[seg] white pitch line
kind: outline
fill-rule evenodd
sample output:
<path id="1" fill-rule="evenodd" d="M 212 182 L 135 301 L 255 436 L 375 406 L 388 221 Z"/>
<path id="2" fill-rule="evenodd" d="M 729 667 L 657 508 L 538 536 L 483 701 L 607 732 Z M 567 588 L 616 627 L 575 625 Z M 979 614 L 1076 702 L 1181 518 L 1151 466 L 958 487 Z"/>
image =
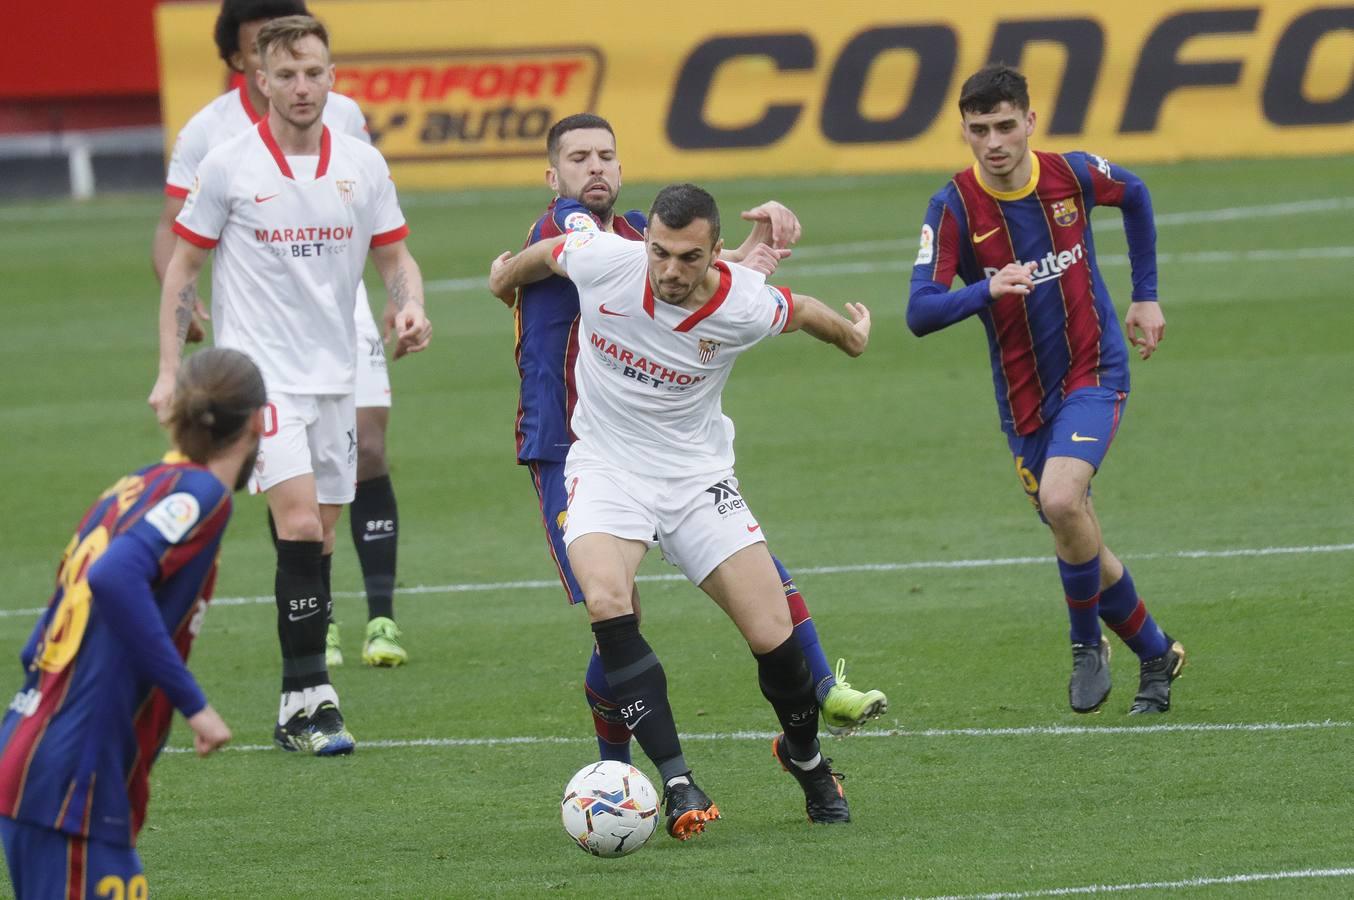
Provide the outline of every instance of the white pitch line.
<path id="1" fill-rule="evenodd" d="M 935 739 L 952 738 L 1095 736 L 1214 732 L 1248 733 L 1310 731 L 1352 728 L 1354 722 L 1325 720 L 1294 723 L 1267 722 L 1261 723 L 1188 723 L 1133 726 L 1030 726 L 995 728 L 913 729 L 884 729 L 857 731 L 851 740 L 909 738 Z M 361 741 L 360 748 L 391 749 L 566 745 L 593 742 L 591 734 L 576 737 L 552 736 L 521 736 L 474 738 L 422 738 Z M 690 742 L 741 741 L 770 741 L 780 732 L 770 731 L 738 731 L 734 732 L 680 734 L 680 740 Z M 270 744 L 255 745 L 229 745 L 224 749 L 239 752 L 260 752 L 276 749 Z M 192 747 L 166 747 L 168 753 L 190 753 Z"/>
<path id="2" fill-rule="evenodd" d="M 1030 898 L 1057 897 L 1089 894 L 1114 893 L 1153 890 L 1171 890 L 1222 885 L 1243 884 L 1300 879 L 1343 878 L 1354 876 L 1354 868 L 1323 868 L 1196 878 L 1171 881 L 1143 882 L 1127 884 L 1103 884 L 1024 891 L 938 896 L 929 897 L 924 900 L 1026 900 Z"/>
<path id="3" fill-rule="evenodd" d="M 1055 558 L 1044 556 L 851 564 L 795 568 L 795 575 L 831 575 L 870 572 L 886 572 L 990 568 L 1053 563 Z M 1353 552 L 1354 543 L 1341 544 L 1208 550 L 1191 550 L 1122 554 L 1121 558 L 1128 560 L 1239 558 Z M 460 583 L 401 587 L 396 590 L 402 596 L 488 592 L 514 590 L 559 589 L 560 583 L 556 578 L 483 583 Z M 214 597 L 212 607 L 224 607 L 275 603 L 273 595 Z M 678 582 L 687 580 L 683 574 L 638 575 L 637 582 Z M 0 609 L 0 619 L 40 614 L 45 608 Z M 365 593 L 354 591 L 335 591 L 332 595 L 337 598 L 363 597 Z"/>

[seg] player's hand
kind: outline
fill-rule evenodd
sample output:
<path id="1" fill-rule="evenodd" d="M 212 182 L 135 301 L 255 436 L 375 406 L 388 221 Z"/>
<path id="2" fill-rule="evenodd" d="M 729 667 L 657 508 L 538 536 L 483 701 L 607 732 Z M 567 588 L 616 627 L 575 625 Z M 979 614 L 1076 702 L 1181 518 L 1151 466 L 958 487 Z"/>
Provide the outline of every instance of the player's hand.
<path id="1" fill-rule="evenodd" d="M 158 421 L 163 425 L 167 423 L 173 401 L 176 377 L 161 373 L 158 377 L 148 397 L 147 402 L 156 413 Z"/>
<path id="2" fill-rule="evenodd" d="M 1154 353 L 1164 336 L 1165 324 L 1164 317 L 1157 302 L 1153 301 L 1136 301 L 1131 303 L 1125 318 L 1125 328 L 1128 339 L 1137 349 L 1142 359 L 1146 360 Z"/>
<path id="3" fill-rule="evenodd" d="M 231 741 L 232 735 L 227 725 L 209 704 L 187 721 L 194 733 L 194 748 L 198 755 L 204 757 Z"/>
<path id="4" fill-rule="evenodd" d="M 489 285 L 491 293 L 499 299 L 510 308 L 514 306 L 516 299 L 516 290 L 507 287 L 508 282 L 506 278 L 509 261 L 513 255 L 511 251 L 504 251 L 491 262 Z"/>
<path id="5" fill-rule="evenodd" d="M 792 211 L 777 201 L 768 201 L 739 214 L 742 219 L 754 223 L 753 236 L 759 243 L 768 244 L 773 248 L 780 249 L 793 245 L 800 239 L 802 232 L 800 221 Z"/>
<path id="6" fill-rule="evenodd" d="M 1019 264 L 1015 263 L 1009 263 L 996 274 L 989 279 L 989 291 L 993 300 L 998 300 L 1007 294 L 1028 295 L 1033 289 L 1032 272 L 1036 264 L 1032 263 Z"/>
<path id="7" fill-rule="evenodd" d="M 432 333 L 432 324 L 426 315 L 421 305 L 410 302 L 396 316 L 397 341 L 393 356 L 396 360 L 409 353 L 420 352 L 429 346 Z"/>
<path id="8" fill-rule="evenodd" d="M 200 343 L 206 338 L 206 332 L 203 323 L 210 321 L 210 314 L 200 298 L 194 304 L 193 318 L 190 323 L 185 336 L 185 343 Z"/>
<path id="9" fill-rule="evenodd" d="M 862 304 L 848 302 L 844 306 L 852 322 L 850 345 L 843 348 L 851 357 L 857 357 L 864 353 L 868 344 L 872 320 L 868 308 Z"/>
<path id="10" fill-rule="evenodd" d="M 779 249 L 773 248 L 763 243 L 757 243 L 741 261 L 741 265 L 752 269 L 768 277 L 776 271 L 781 260 L 788 258 L 793 252 L 789 249 Z"/>

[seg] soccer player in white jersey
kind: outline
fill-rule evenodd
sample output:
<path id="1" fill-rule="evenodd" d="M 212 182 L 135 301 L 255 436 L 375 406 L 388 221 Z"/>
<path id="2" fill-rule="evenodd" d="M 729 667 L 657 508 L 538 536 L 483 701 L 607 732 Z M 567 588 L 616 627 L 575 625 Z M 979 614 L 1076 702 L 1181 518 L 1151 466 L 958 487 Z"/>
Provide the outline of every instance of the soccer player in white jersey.
<path id="1" fill-rule="evenodd" d="M 276 592 L 284 679 L 274 740 L 285 749 L 332 755 L 353 750 L 325 664 L 326 614 L 331 601 L 322 570 L 324 557 L 333 551 L 336 518 L 353 497 L 356 458 L 354 302 L 368 250 L 395 307 L 396 357 L 426 348 L 432 333 L 423 309 L 422 276 L 403 239 L 408 232 L 385 161 L 370 144 L 328 128 L 321 117 L 333 78 L 325 27 L 311 17 L 293 16 L 272 20 L 261 29 L 256 43 L 264 65 L 258 79 L 270 102 L 269 113 L 257 126 L 215 147 L 204 157 L 174 229 L 179 237 L 161 289 L 160 374 L 148 400 L 161 414 L 171 398 L 181 350 L 196 298 L 196 279 L 213 248 L 216 252 L 212 278 L 217 344 L 246 351 L 259 365 L 269 392 L 268 421 L 256 470 L 257 483 L 265 493 L 278 530 Z"/>
<path id="2" fill-rule="evenodd" d="M 362 656 L 367 665 L 399 666 L 409 658 L 394 620 L 393 600 L 398 542 L 398 510 L 384 450 L 392 400 L 383 340 L 371 312 L 365 287 L 359 280 L 354 310 L 356 323 L 357 486 L 349 517 L 351 534 L 363 576 L 369 616 Z M 256 79 L 261 63 L 255 44 L 259 30 L 273 18 L 308 14 L 303 0 L 224 0 L 216 23 L 214 36 L 221 59 L 244 79 L 239 86 L 218 97 L 191 118 L 178 135 L 166 178 L 165 202 L 152 245 L 152 265 L 161 284 L 177 239 L 172 227 L 183 207 L 201 161 L 213 147 L 256 126 L 268 112 L 268 101 Z M 324 106 L 323 120 L 330 129 L 369 142 L 365 118 L 356 101 L 332 92 Z M 343 664 L 338 627 L 332 620 L 328 626 L 326 656 L 329 667 Z M 195 343 L 205 336 L 197 318 L 208 318 L 200 302 L 185 340 Z M 384 316 L 388 333 L 395 312 L 388 303 Z"/>
<path id="3" fill-rule="evenodd" d="M 565 480 L 569 493 L 565 537 L 570 564 L 582 589 L 602 662 L 627 726 L 661 773 L 668 832 L 682 841 L 701 832 L 720 811 L 696 784 L 682 754 L 661 665 L 640 633 L 632 602 L 635 573 L 647 550 L 655 545 L 731 617 L 757 660 L 760 686 L 784 729 L 772 743 L 776 757 L 802 787 L 813 822 L 849 822 L 849 809 L 838 778 L 817 745 L 819 708 L 804 653 L 792 634 L 790 614 L 760 525 L 741 496 L 733 468 L 733 424 L 721 411 L 721 392 L 737 356 L 767 337 L 800 329 L 857 357 L 866 349 L 871 321 L 866 307 L 848 303 L 849 321 L 813 298 L 765 284 L 765 276 L 739 265 L 720 262 L 719 216 L 713 197 L 697 186 L 682 183 L 662 189 L 653 203 L 643 244 L 591 228 L 534 244 L 515 256 L 503 253 L 491 267 L 490 289 L 497 295 L 556 273 L 571 279 L 578 289 L 581 327 L 575 374 L 579 394 L 571 424 L 577 438 L 567 456 Z"/>

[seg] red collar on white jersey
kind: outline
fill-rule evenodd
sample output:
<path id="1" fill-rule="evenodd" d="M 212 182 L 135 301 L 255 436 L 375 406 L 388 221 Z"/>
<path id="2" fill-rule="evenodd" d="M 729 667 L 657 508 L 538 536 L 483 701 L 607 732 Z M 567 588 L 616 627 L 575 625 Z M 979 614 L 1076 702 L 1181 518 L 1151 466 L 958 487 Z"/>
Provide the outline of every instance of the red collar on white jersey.
<path id="1" fill-rule="evenodd" d="M 264 117 L 260 122 L 258 126 L 259 133 L 264 143 L 274 158 L 282 175 L 290 179 L 295 180 L 292 172 L 284 154 L 271 131 L 268 118 Z M 326 174 L 330 159 L 331 151 L 331 136 L 328 125 L 322 126 L 319 158 L 315 174 L 316 181 Z"/>
<path id="2" fill-rule="evenodd" d="M 732 272 L 726 264 L 717 260 L 714 265 L 719 273 L 719 283 L 717 289 L 703 305 L 694 311 L 673 330 L 679 332 L 688 332 L 700 322 L 712 314 L 723 304 L 731 288 Z M 655 303 L 650 280 L 646 270 L 644 282 L 643 308 L 650 318 L 654 317 Z"/>

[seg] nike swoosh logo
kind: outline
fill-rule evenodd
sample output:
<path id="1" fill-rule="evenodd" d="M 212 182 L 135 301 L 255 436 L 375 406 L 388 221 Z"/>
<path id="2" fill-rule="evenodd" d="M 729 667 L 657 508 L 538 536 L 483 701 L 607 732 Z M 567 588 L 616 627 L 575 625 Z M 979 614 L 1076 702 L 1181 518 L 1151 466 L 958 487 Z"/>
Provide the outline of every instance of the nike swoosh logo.
<path id="1" fill-rule="evenodd" d="M 748 532 L 753 533 L 757 532 L 760 528 L 760 524 L 754 526 L 752 525 L 746 526 Z"/>
<path id="2" fill-rule="evenodd" d="M 1075 432 L 1071 436 L 1071 440 L 1074 442 L 1097 442 L 1099 438 L 1092 436 L 1082 436 Z"/>
<path id="3" fill-rule="evenodd" d="M 973 238 L 973 242 L 977 244 L 982 242 L 989 238 L 1001 230 L 1001 228 L 997 227 L 981 235 L 975 235 Z"/>
<path id="4" fill-rule="evenodd" d="M 316 615 L 320 610 L 316 609 L 304 615 L 299 616 L 289 613 L 288 619 L 293 622 L 297 622 Z"/>
<path id="5" fill-rule="evenodd" d="M 258 194 L 255 195 L 254 200 L 257 203 L 263 203 L 280 195 L 276 193 L 274 194 L 265 196 Z"/>
<path id="6" fill-rule="evenodd" d="M 635 727 L 653 710 L 647 710 L 632 722 L 627 722 L 626 725 L 627 729 L 633 733 Z"/>
<path id="7" fill-rule="evenodd" d="M 389 533 L 371 534 L 363 534 L 363 542 L 368 542 L 385 539 L 392 538 L 396 536 L 394 532 Z"/>
<path id="8" fill-rule="evenodd" d="M 601 304 L 599 307 L 599 312 L 604 315 L 618 317 L 630 317 L 629 314 L 615 312 L 607 309 L 605 304 Z"/>

